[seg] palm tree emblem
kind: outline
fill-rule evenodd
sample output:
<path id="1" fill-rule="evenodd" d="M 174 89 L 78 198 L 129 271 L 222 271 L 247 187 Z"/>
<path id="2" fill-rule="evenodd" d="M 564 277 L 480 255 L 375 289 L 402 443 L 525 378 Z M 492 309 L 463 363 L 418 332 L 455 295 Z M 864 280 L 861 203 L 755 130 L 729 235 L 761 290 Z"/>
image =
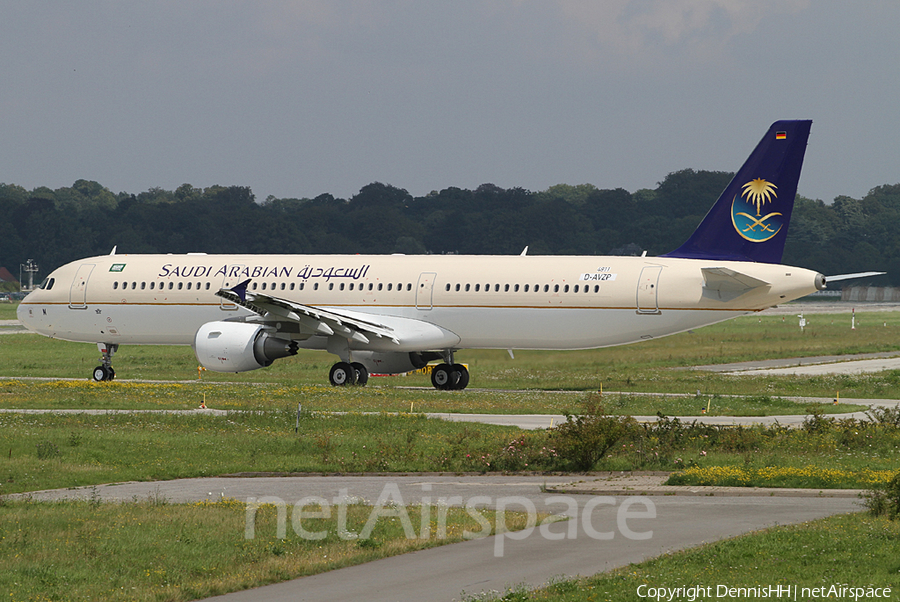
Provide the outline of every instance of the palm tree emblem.
<path id="1" fill-rule="evenodd" d="M 782 212 L 773 211 L 763 215 L 764 206 L 777 198 L 776 185 L 762 178 L 756 178 L 742 185 L 742 191 L 739 198 L 736 194 L 732 206 L 732 222 L 738 234 L 746 240 L 757 243 L 767 241 L 779 233 L 784 225 Z"/>
<path id="2" fill-rule="evenodd" d="M 747 183 L 742 186 L 743 190 L 741 196 L 746 198 L 748 202 L 756 207 L 756 214 L 758 218 L 761 214 L 761 209 L 764 204 L 772 201 L 772 197 L 778 198 L 775 192 L 776 185 L 761 178 L 756 178 Z"/>

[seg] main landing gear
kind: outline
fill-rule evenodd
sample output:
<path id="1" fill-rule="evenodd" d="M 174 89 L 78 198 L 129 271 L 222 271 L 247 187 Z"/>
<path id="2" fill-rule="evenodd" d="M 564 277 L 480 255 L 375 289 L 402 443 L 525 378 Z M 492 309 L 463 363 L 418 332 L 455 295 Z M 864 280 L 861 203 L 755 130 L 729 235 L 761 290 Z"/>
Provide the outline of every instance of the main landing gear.
<path id="1" fill-rule="evenodd" d="M 356 362 L 349 363 L 341 361 L 333 365 L 330 371 L 329 377 L 330 383 L 334 386 L 344 386 L 353 385 L 366 386 L 369 377 L 369 373 L 363 364 Z"/>
<path id="2" fill-rule="evenodd" d="M 433 367 L 431 373 L 431 380 L 434 387 L 440 390 L 461 390 L 466 388 L 469 382 L 469 371 L 464 365 L 455 363 L 451 364 L 443 363 Z"/>
<path id="3" fill-rule="evenodd" d="M 115 377 L 115 372 L 112 366 L 112 357 L 118 348 L 118 344 L 112 344 L 98 343 L 98 350 L 102 353 L 101 364 L 93 369 L 92 377 L 94 381 L 112 381 Z"/>
<path id="4" fill-rule="evenodd" d="M 434 387 L 439 390 L 461 390 L 466 388 L 469 383 L 469 372 L 465 365 L 454 363 L 451 353 L 443 363 L 433 366 L 431 373 L 431 380 Z M 329 380 L 332 386 L 348 386 L 352 385 L 365 386 L 369 378 L 369 374 L 365 366 L 358 362 L 350 362 L 340 361 L 332 366 L 329 375 Z"/>

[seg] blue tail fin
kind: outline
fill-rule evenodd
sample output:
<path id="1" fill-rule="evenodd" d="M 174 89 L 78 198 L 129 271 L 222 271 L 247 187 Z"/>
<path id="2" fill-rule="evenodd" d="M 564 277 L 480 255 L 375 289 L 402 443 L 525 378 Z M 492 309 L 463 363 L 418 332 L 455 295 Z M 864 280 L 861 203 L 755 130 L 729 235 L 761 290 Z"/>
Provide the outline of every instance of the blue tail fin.
<path id="1" fill-rule="evenodd" d="M 811 120 L 797 121 L 778 121 L 773 124 L 692 235 L 681 247 L 663 256 L 670 257 L 780 263 L 810 129 Z"/>

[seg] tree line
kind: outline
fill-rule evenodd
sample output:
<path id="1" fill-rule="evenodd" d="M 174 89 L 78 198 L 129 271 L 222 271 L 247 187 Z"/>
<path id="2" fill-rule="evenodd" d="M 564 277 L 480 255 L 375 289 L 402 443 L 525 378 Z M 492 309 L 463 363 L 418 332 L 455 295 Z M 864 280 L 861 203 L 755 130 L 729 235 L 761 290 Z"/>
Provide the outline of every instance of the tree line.
<path id="1" fill-rule="evenodd" d="M 187 183 L 172 191 L 155 188 L 138 194 L 114 193 L 95 181 L 79 180 L 69 188 L 28 190 L 13 184 L 0 184 L 0 264 L 15 273 L 19 264 L 31 258 L 39 264 L 42 276 L 62 264 L 83 257 L 109 253 L 115 244 L 119 253 L 270 253 L 274 254 L 401 253 L 518 254 L 528 245 L 530 254 L 627 255 L 657 255 L 677 248 L 694 230 L 734 174 L 722 172 L 687 170 L 671 173 L 654 188 L 629 192 L 623 189 L 600 189 L 592 185 L 558 185 L 539 192 L 484 184 L 473 190 L 452 187 L 415 198 L 402 188 L 372 182 L 347 200 L 325 194 L 312 198 L 273 198 L 258 203 L 250 189 L 241 186 L 196 188 Z M 900 284 L 900 184 L 875 187 L 861 200 L 840 195 L 830 204 L 798 196 L 785 248 L 784 262 L 830 274 L 875 270 L 889 272 L 873 283 Z"/>

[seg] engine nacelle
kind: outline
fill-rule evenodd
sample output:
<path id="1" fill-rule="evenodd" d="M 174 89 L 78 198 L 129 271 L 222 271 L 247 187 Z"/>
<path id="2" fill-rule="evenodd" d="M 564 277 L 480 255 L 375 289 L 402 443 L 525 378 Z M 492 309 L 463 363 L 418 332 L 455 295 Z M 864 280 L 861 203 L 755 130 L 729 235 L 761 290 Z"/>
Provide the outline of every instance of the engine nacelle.
<path id="1" fill-rule="evenodd" d="M 430 361 L 441 358 L 440 354 L 432 352 L 387 352 L 353 351 L 352 356 L 353 361 L 362 363 L 370 373 L 379 374 L 400 374 L 423 368 Z"/>
<path id="2" fill-rule="evenodd" d="M 296 341 L 281 339 L 271 335 L 264 326 L 256 324 L 237 322 L 217 321 L 207 323 L 200 327 L 195 336 L 194 345 L 195 353 L 201 365 L 210 370 L 221 372 L 242 372 L 269 366 L 276 359 L 297 354 L 298 345 Z"/>

